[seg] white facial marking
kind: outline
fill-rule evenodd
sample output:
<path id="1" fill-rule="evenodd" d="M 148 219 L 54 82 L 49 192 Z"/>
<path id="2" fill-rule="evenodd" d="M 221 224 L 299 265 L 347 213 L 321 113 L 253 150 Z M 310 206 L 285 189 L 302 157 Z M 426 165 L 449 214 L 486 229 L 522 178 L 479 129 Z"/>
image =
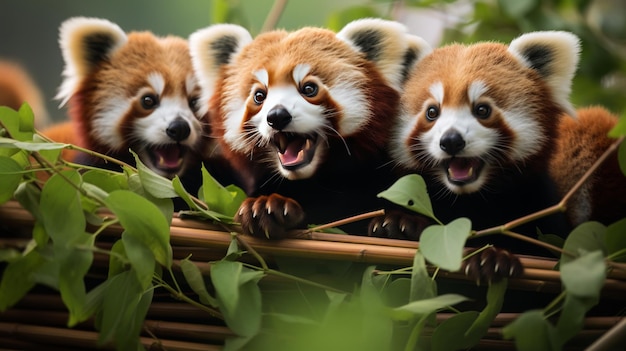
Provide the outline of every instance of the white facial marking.
<path id="1" fill-rule="evenodd" d="M 174 120 L 181 119 L 188 123 L 190 128 L 190 136 L 178 143 L 189 146 L 194 146 L 200 137 L 201 125 L 188 106 L 187 100 L 185 96 L 176 96 L 174 97 L 163 97 L 160 102 L 160 105 L 149 115 L 145 117 L 135 119 L 135 129 L 138 133 L 139 138 L 149 144 L 167 144 L 176 142 L 166 134 L 166 130 Z"/>
<path id="2" fill-rule="evenodd" d="M 321 132 L 322 128 L 325 124 L 325 119 L 323 115 L 324 110 L 322 106 L 311 104 L 302 97 L 296 87 L 292 85 L 284 86 L 270 87 L 265 101 L 261 110 L 251 120 L 257 127 L 260 134 L 265 138 L 271 137 L 275 130 L 267 124 L 267 113 L 278 105 L 282 105 L 288 110 L 292 117 L 292 121 L 282 131 L 307 134 Z"/>
<path id="3" fill-rule="evenodd" d="M 163 92 L 165 86 L 165 82 L 163 77 L 160 73 L 153 72 L 148 75 L 147 80 L 150 85 L 153 89 L 154 91 L 157 95 L 161 95 Z"/>
<path id="4" fill-rule="evenodd" d="M 253 73 L 254 77 L 258 80 L 259 83 L 267 87 L 269 84 L 269 77 L 268 73 L 265 69 L 261 69 L 254 72 Z"/>
<path id="5" fill-rule="evenodd" d="M 476 81 L 474 82 L 473 82 L 469 85 L 467 94 L 470 102 L 472 104 L 478 101 L 488 90 L 488 88 L 484 82 L 480 81 Z"/>
<path id="6" fill-rule="evenodd" d="M 104 100 L 104 105 L 94 117 L 93 124 L 93 130 L 96 131 L 100 142 L 108 146 L 113 150 L 119 150 L 119 148 L 126 144 L 125 140 L 119 135 L 118 128 L 123 117 L 130 108 L 133 101 L 127 97 L 117 96 L 105 101 Z"/>
<path id="7" fill-rule="evenodd" d="M 311 68 L 310 65 L 306 64 L 299 64 L 295 66 L 295 67 L 292 74 L 292 77 L 297 86 L 298 85 L 299 85 L 309 73 Z"/>
<path id="8" fill-rule="evenodd" d="M 437 82 L 430 86 L 429 91 L 433 99 L 435 99 L 439 104 L 440 106 L 443 102 L 444 96 L 444 92 L 443 85 L 441 82 Z"/>
<path id="9" fill-rule="evenodd" d="M 365 94 L 349 81 L 345 80 L 338 80 L 337 84 L 330 88 L 330 94 L 335 102 L 341 107 L 341 116 L 339 122 L 339 132 L 344 136 L 348 136 L 355 133 L 366 125 L 372 114 L 368 106 Z"/>

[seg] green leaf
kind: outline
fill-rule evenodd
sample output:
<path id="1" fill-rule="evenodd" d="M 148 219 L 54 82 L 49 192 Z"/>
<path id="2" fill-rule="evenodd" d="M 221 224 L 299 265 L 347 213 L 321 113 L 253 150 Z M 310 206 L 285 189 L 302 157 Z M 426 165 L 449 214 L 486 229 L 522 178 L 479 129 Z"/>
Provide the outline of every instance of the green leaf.
<path id="1" fill-rule="evenodd" d="M 77 189 L 81 183 L 81 176 L 75 169 L 54 174 L 45 184 L 41 194 L 40 211 L 43 223 L 47 233 L 53 241 L 54 244 L 64 246 L 80 238 L 85 232 L 86 226 L 86 222 L 81 203 L 80 195 Z"/>
<path id="2" fill-rule="evenodd" d="M 110 251 L 109 259 L 109 263 L 108 278 L 113 277 L 127 270 L 126 267 L 129 263 L 128 257 L 127 257 L 124 244 L 122 240 L 117 240 L 113 245 Z"/>
<path id="3" fill-rule="evenodd" d="M 403 177 L 398 180 L 388 189 L 378 194 L 378 197 L 380 197 L 411 210 L 429 217 L 439 222 L 434 215 L 431 202 L 429 197 L 424 179 L 420 175 L 412 174 Z"/>
<path id="4" fill-rule="evenodd" d="M 187 282 L 192 289 L 199 297 L 200 302 L 206 305 L 214 307 L 219 307 L 216 299 L 209 294 L 206 288 L 206 284 L 204 280 L 203 276 L 199 268 L 192 262 L 187 258 L 181 261 L 181 268 L 184 276 Z"/>
<path id="5" fill-rule="evenodd" d="M 464 333 L 472 326 L 474 322 L 479 316 L 479 312 L 475 311 L 466 311 L 455 315 L 440 323 L 433 332 L 432 337 L 432 350 L 460 350 L 468 348 L 467 344 L 468 344 L 464 337 Z"/>
<path id="6" fill-rule="evenodd" d="M 424 257 L 422 253 L 418 250 L 414 256 L 411 277 L 410 296 L 409 300 L 414 301 L 432 298 L 437 295 L 437 286 L 434 280 L 428 274 Z"/>
<path id="7" fill-rule="evenodd" d="M 119 349 L 135 349 L 139 342 L 139 334 L 149 306 L 152 299 L 154 289 L 150 288 L 145 292 L 141 287 L 139 282 L 136 278 L 136 274 L 131 270 L 119 274 L 109 279 L 109 283 L 105 288 L 104 297 L 102 303 L 99 343 L 103 344 L 114 341 Z"/>
<path id="8" fill-rule="evenodd" d="M 591 298 L 598 298 L 606 277 L 606 266 L 603 253 L 600 250 L 586 253 L 572 261 L 562 264 L 560 269 L 561 275 L 561 279 L 568 293 L 578 297 Z"/>
<path id="9" fill-rule="evenodd" d="M 606 232 L 605 239 L 608 257 L 617 253 L 626 251 L 626 235 L 623 234 L 626 233 L 626 217 L 608 226 Z M 626 261 L 626 256 L 622 255 L 621 257 L 610 257 L 614 260 L 622 262 Z"/>
<path id="10" fill-rule="evenodd" d="M 383 300 L 374 283 L 373 279 L 374 275 L 373 273 L 374 267 L 370 266 L 365 271 L 362 278 L 360 299 L 355 307 L 360 307 L 361 320 L 360 325 L 362 329 L 359 334 L 363 335 L 362 340 L 373 349 L 378 350 L 385 350 L 389 348 L 393 333 L 393 322 L 388 315 L 388 308 L 384 306 Z M 345 347 L 339 349 L 358 349 L 362 351 L 363 347 L 353 347 Z"/>
<path id="11" fill-rule="evenodd" d="M 489 284 L 487 295 L 487 304 L 483 310 L 475 320 L 473 324 L 466 330 L 463 338 L 467 349 L 477 344 L 480 340 L 487 332 L 489 328 L 502 308 L 507 287 L 507 279 L 503 279 L 498 282 Z"/>
<path id="12" fill-rule="evenodd" d="M 40 204 L 41 192 L 40 188 L 30 182 L 28 183 L 22 182 L 18 187 L 15 193 L 15 199 L 19 202 L 22 207 L 32 214 L 36 221 L 43 221 L 40 209 Z"/>
<path id="13" fill-rule="evenodd" d="M 83 233 L 82 237 L 75 241 L 72 248 L 55 249 L 55 259 L 60 260 L 59 285 L 59 289 L 62 299 L 70 314 L 68 322 L 68 327 L 72 327 L 90 317 L 85 313 L 86 299 L 86 290 L 84 282 L 84 278 L 91 266 L 93 259 L 93 252 L 89 249 L 94 246 L 94 236 Z"/>
<path id="14" fill-rule="evenodd" d="M 12 198 L 21 181 L 24 170 L 22 166 L 11 158 L 4 156 L 0 156 L 0 204 L 4 203 Z"/>
<path id="15" fill-rule="evenodd" d="M 220 261 L 211 263 L 211 280 L 216 291 L 217 299 L 220 311 L 222 312 L 227 325 L 239 336 L 252 336 L 258 333 L 261 325 L 261 294 L 257 283 L 263 275 L 263 273 L 244 268 L 241 262 L 223 261 Z"/>
<path id="16" fill-rule="evenodd" d="M 12 147 L 33 152 L 37 151 L 50 150 L 60 150 L 68 146 L 69 144 L 58 143 L 46 142 L 18 141 L 13 139 L 0 137 L 0 147 Z"/>
<path id="17" fill-rule="evenodd" d="M 32 140 L 34 132 L 34 117 L 32 111 L 28 105 L 24 103 L 18 112 L 8 107 L 0 106 L 0 119 L 10 134 L 11 138 L 20 141 L 28 141 Z"/>
<path id="18" fill-rule="evenodd" d="M 170 180 L 156 173 L 151 169 L 144 165 L 137 154 L 131 151 L 136 161 L 136 166 L 143 188 L 154 197 L 159 198 L 174 198 L 178 196 Z"/>
<path id="19" fill-rule="evenodd" d="M 141 286 L 144 290 L 151 286 L 152 278 L 155 268 L 155 258 L 149 247 L 148 247 L 135 236 L 129 235 L 125 232 L 122 235 L 122 243 L 123 241 L 126 256 L 130 262 L 134 272 L 137 274 L 137 278 Z"/>
<path id="20" fill-rule="evenodd" d="M 120 173 L 115 173 L 107 171 L 97 170 L 89 170 L 82 175 L 84 183 L 89 183 L 99 188 L 108 193 L 112 192 L 116 190 L 128 190 L 128 183 L 127 178 L 124 174 Z"/>
<path id="21" fill-rule="evenodd" d="M 21 252 L 15 249 L 9 248 L 0 248 L 0 262 L 12 262 L 16 261 L 22 257 Z"/>
<path id="22" fill-rule="evenodd" d="M 223 221 L 231 224 L 233 220 L 232 216 L 227 216 L 223 214 L 213 211 L 201 209 L 193 200 L 182 184 L 179 178 L 175 177 L 172 181 L 173 186 L 178 195 L 182 198 L 192 211 L 182 212 L 187 215 L 196 216 L 206 218 L 217 221 Z"/>
<path id="23" fill-rule="evenodd" d="M 563 248 L 565 251 L 576 255 L 580 255 L 589 252 L 600 250 L 606 256 L 605 236 L 607 228 L 602 224 L 598 222 L 586 222 L 581 224 L 572 231 L 566 239 Z M 562 265 L 575 259 L 576 258 L 569 255 L 563 254 L 560 259 L 560 265 Z"/>
<path id="24" fill-rule="evenodd" d="M 167 220 L 163 214 L 156 205 L 144 198 L 130 191 L 124 190 L 116 190 L 109 194 L 105 201 L 106 205 L 117 217 L 125 230 L 125 235 L 132 236 L 144 245 L 148 247 L 154 255 L 155 259 L 163 266 L 170 268 L 172 263 L 172 249 L 169 242 L 169 225 Z"/>
<path id="25" fill-rule="evenodd" d="M 582 329 L 584 325 L 585 314 L 594 306 L 598 303 L 598 298 L 583 298 L 577 297 L 571 294 L 567 294 L 563 306 L 559 319 L 556 326 L 556 334 L 558 342 L 561 347 L 568 341 L 579 333 Z"/>
<path id="26" fill-rule="evenodd" d="M 174 208 L 172 199 L 168 198 L 159 198 L 154 196 L 144 188 L 139 174 L 132 174 L 128 176 L 128 186 L 131 191 L 137 194 L 153 203 L 162 213 L 166 219 L 169 224 L 173 217 Z"/>
<path id="27" fill-rule="evenodd" d="M 609 137 L 616 138 L 623 136 L 626 136 L 626 113 L 624 113 L 619 119 L 617 123 L 608 133 Z"/>
<path id="28" fill-rule="evenodd" d="M 420 238 L 420 250 L 428 261 L 441 268 L 450 271 L 456 271 L 460 269 L 463 257 L 463 250 L 467 239 L 471 232 L 471 221 L 466 218 L 458 218 L 446 225 L 433 225 L 426 228 L 423 232 Z"/>
<path id="29" fill-rule="evenodd" d="M 205 202 L 210 210 L 223 214 L 230 217 L 233 217 L 246 196 L 243 190 L 233 185 L 226 187 L 222 186 L 216 179 L 212 177 L 202 164 L 202 172 L 203 184 L 201 190 L 202 195 Z"/>
<path id="30" fill-rule="evenodd" d="M 558 350 L 557 343 L 555 337 L 555 329 L 544 317 L 542 311 L 536 310 L 531 310 L 523 313 L 514 321 L 502 329 L 504 339 L 515 339 L 516 350 L 523 351 L 547 351 Z"/>
<path id="31" fill-rule="evenodd" d="M 35 281 L 32 276 L 35 271 L 45 264 L 43 257 L 36 251 L 31 252 L 17 260 L 9 263 L 4 269 L 0 283 L 0 311 L 5 311 L 19 301 L 29 291 L 35 286 Z"/>
<path id="32" fill-rule="evenodd" d="M 466 297 L 456 294 L 445 294 L 428 299 L 411 302 L 409 304 L 392 309 L 392 319 L 399 321 L 407 321 L 417 316 L 424 316 L 429 314 L 468 300 Z"/>

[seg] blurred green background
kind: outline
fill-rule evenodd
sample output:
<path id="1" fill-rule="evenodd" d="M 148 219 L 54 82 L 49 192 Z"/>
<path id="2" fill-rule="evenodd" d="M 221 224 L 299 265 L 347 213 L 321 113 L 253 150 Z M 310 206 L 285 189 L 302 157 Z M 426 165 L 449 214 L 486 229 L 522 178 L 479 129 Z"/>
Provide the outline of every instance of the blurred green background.
<path id="1" fill-rule="evenodd" d="M 575 105 L 603 104 L 618 114 L 626 109 L 626 0 L 407 0 L 403 1 L 325 0 L 287 0 L 276 27 L 294 29 L 304 26 L 322 26 L 337 30 L 346 23 L 357 18 L 374 16 L 397 20 L 407 24 L 413 33 L 422 36 L 435 47 L 455 41 L 466 42 L 493 40 L 508 42 L 522 33 L 537 30 L 569 30 L 580 36 L 583 42 L 583 52 L 572 95 Z M 159 35 L 173 34 L 186 37 L 197 29 L 219 22 L 237 23 L 246 26 L 254 35 L 260 31 L 273 5 L 282 1 L 266 0 L 111 0 L 106 1 L 84 0 L 2 0 L 0 7 L 0 58 L 21 63 L 33 77 L 42 90 L 53 120 L 65 119 L 65 112 L 57 109 L 58 102 L 52 100 L 61 81 L 62 60 L 57 41 L 58 27 L 62 21 L 72 16 L 87 16 L 105 18 L 117 23 L 125 30 L 150 30 Z"/>

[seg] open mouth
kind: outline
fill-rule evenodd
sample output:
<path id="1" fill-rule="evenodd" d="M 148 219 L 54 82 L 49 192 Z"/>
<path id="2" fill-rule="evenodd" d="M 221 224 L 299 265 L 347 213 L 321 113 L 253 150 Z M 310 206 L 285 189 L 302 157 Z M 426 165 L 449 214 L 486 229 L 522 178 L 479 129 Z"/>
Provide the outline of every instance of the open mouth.
<path id="1" fill-rule="evenodd" d="M 284 132 L 279 132 L 274 135 L 272 141 L 278 152 L 277 154 L 283 168 L 290 170 L 294 170 L 307 165 L 311 162 L 315 154 L 317 143 L 317 135 L 307 135 Z"/>
<path id="2" fill-rule="evenodd" d="M 447 177 L 450 182 L 454 184 L 461 185 L 469 184 L 477 180 L 484 165 L 484 162 L 478 158 L 454 157 L 443 163 L 447 173 Z"/>
<path id="3" fill-rule="evenodd" d="M 150 156 L 153 165 L 160 171 L 170 174 L 177 173 L 182 168 L 187 148 L 179 144 L 168 144 L 166 145 L 153 146 L 147 149 L 147 151 Z"/>

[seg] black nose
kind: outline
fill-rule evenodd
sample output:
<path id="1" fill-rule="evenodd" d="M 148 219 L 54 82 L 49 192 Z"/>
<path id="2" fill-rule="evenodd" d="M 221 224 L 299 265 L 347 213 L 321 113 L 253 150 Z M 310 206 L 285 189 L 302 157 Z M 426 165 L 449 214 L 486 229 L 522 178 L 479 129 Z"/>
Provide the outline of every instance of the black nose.
<path id="1" fill-rule="evenodd" d="M 268 113 L 267 117 L 267 121 L 268 125 L 274 129 L 279 130 L 283 129 L 291 122 L 292 118 L 291 114 L 287 110 L 283 105 L 277 105 L 271 109 Z"/>
<path id="2" fill-rule="evenodd" d="M 190 129 L 189 124 L 185 121 L 181 119 L 176 119 L 168 126 L 166 130 L 166 134 L 172 139 L 176 141 L 182 141 L 186 139 L 190 134 Z"/>
<path id="3" fill-rule="evenodd" d="M 449 130 L 441 137 L 440 142 L 440 148 L 448 154 L 451 155 L 455 155 L 462 151 L 466 144 L 463 138 L 457 131 L 453 130 Z"/>

